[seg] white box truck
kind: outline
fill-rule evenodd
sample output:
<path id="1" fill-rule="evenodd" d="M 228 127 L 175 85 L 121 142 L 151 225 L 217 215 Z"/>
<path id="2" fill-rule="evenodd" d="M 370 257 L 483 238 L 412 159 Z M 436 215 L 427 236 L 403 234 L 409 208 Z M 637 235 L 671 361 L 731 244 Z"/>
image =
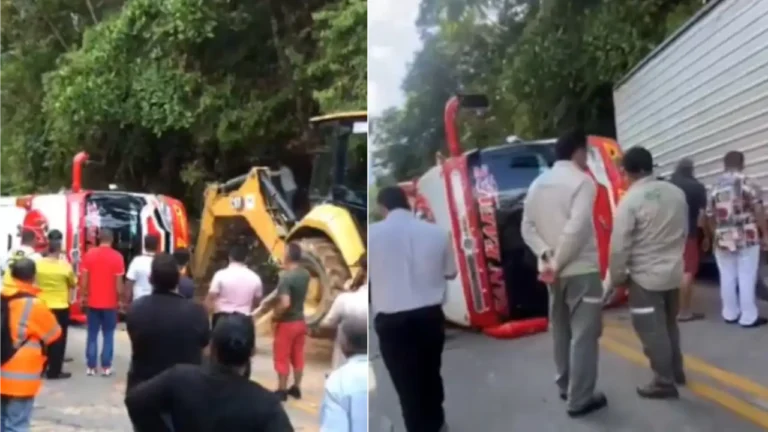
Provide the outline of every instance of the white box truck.
<path id="1" fill-rule="evenodd" d="M 768 192 L 768 0 L 716 0 L 710 2 L 623 78 L 614 88 L 615 117 L 618 141 L 623 150 L 640 144 L 651 151 L 658 166 L 657 175 L 668 176 L 682 157 L 689 157 L 695 162 L 697 178 L 708 186 L 722 170 L 722 158 L 727 151 L 738 150 L 745 154 L 747 173 Z"/>

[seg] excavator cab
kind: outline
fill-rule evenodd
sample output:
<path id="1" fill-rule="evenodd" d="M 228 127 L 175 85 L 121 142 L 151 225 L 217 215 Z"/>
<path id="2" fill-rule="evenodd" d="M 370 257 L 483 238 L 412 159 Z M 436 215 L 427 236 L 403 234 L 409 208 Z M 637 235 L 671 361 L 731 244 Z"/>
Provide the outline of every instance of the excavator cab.
<path id="1" fill-rule="evenodd" d="M 312 205 L 323 204 L 336 205 L 349 211 L 358 227 L 366 226 L 367 213 L 367 114 L 363 112 L 351 112 L 313 118 L 310 122 L 324 144 L 316 152 L 309 188 L 309 198 Z M 360 228 L 360 234 L 365 235 L 366 230 Z"/>

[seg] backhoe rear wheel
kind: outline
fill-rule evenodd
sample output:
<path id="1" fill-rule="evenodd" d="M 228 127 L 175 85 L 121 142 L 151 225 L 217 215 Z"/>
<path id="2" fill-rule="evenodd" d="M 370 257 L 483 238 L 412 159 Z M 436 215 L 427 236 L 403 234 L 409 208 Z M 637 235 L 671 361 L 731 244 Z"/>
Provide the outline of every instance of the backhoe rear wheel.
<path id="1" fill-rule="evenodd" d="M 304 305 L 305 316 L 308 325 L 312 326 L 318 324 L 329 310 L 336 296 L 344 290 L 344 284 L 350 277 L 350 271 L 337 247 L 328 239 L 324 237 L 310 237 L 299 240 L 303 253 L 303 264 L 311 274 L 312 278 Z"/>

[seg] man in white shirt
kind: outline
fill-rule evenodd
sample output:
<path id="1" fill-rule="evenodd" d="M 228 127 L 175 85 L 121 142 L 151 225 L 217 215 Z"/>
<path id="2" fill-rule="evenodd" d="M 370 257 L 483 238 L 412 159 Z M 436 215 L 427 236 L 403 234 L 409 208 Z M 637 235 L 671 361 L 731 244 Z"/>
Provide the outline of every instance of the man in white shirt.
<path id="1" fill-rule="evenodd" d="M 294 207 L 294 199 L 297 188 L 293 172 L 290 168 L 283 163 L 281 163 L 278 170 L 272 174 L 279 177 L 282 190 L 283 190 L 285 199 L 288 205 L 293 209 Z"/>
<path id="2" fill-rule="evenodd" d="M 319 325 L 319 328 L 313 330 L 313 336 L 318 337 L 326 332 L 330 333 L 339 329 L 343 325 L 345 321 L 352 319 L 360 319 L 367 320 L 369 305 L 369 295 L 367 281 L 367 259 L 364 255 L 359 262 L 361 269 L 361 273 L 354 278 L 348 281 L 347 291 L 339 294 L 334 300 L 330 309 Z M 347 360 L 343 352 L 341 334 L 336 332 L 332 363 L 332 368 L 335 369 L 341 366 Z"/>
<path id="3" fill-rule="evenodd" d="M 143 253 L 133 258 L 126 274 L 126 291 L 124 301 L 126 305 L 131 303 L 144 296 L 151 294 L 153 289 L 150 280 L 152 262 L 156 253 L 158 252 L 159 244 L 159 238 L 154 235 L 146 235 L 143 240 Z"/>
<path id="4" fill-rule="evenodd" d="M 369 256 L 370 284 L 374 289 L 371 300 L 374 317 L 374 326 L 379 338 L 379 345 L 383 361 L 390 375 L 399 398 L 407 432 L 437 432 L 447 430 L 443 408 L 444 394 L 441 372 L 442 353 L 445 342 L 443 304 L 447 286 L 446 279 L 455 279 L 457 271 L 450 234 L 436 225 L 416 218 L 410 210 L 406 194 L 398 186 L 382 188 L 377 198 L 383 221 L 369 225 Z"/>
<path id="5" fill-rule="evenodd" d="M 41 256 L 34 248 L 36 240 L 36 234 L 32 229 L 23 228 L 21 232 L 21 243 L 19 247 L 8 252 L 7 259 L 2 262 L 2 272 L 4 276 L 4 283 L 12 283 L 12 279 L 8 270 L 12 263 L 22 258 L 29 258 L 34 261 L 41 257 Z"/>
<path id="6" fill-rule="evenodd" d="M 550 326 L 554 342 L 554 353 L 557 372 L 556 382 L 562 399 L 568 402 L 568 414 L 572 417 L 582 416 L 606 406 L 608 402 L 604 394 L 595 391 L 598 365 L 598 340 L 602 331 L 603 288 L 599 273 L 598 255 L 593 222 L 593 209 L 596 192 L 594 181 L 586 172 L 588 151 L 586 134 L 576 131 L 560 137 L 555 146 L 556 162 L 552 168 L 539 176 L 530 186 L 524 204 L 521 232 L 524 241 L 538 259 L 541 279 L 548 284 L 550 296 Z"/>

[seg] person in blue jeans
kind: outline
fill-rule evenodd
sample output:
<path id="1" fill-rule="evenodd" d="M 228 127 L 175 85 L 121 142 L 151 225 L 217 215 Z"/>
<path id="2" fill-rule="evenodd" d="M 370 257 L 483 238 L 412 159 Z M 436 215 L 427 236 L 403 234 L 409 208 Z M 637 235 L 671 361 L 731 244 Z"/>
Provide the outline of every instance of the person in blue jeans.
<path id="1" fill-rule="evenodd" d="M 113 372 L 112 367 L 112 362 L 114 354 L 114 337 L 118 320 L 118 311 L 115 309 L 89 309 L 87 313 L 87 341 L 86 348 L 87 370 L 87 375 L 92 376 L 96 375 L 97 364 L 101 365 L 103 376 L 111 376 Z M 99 346 L 98 339 L 99 332 L 102 336 L 103 342 L 100 359 L 98 359 Z"/>
<path id="2" fill-rule="evenodd" d="M 34 405 L 34 398 L 6 398 L 4 397 L 0 406 L 0 431 L 5 432 L 28 432 Z"/>
<path id="3" fill-rule="evenodd" d="M 87 375 L 92 376 L 96 375 L 98 348 L 98 336 L 100 332 L 103 337 L 103 344 L 100 361 L 102 376 L 109 376 L 113 375 L 112 364 L 114 349 L 114 336 L 118 319 L 119 298 L 118 293 L 123 292 L 123 278 L 125 271 L 125 263 L 122 255 L 112 247 L 113 237 L 111 231 L 105 229 L 100 232 L 99 238 L 100 242 L 99 246 L 89 249 L 84 256 L 81 268 L 82 285 L 84 293 L 83 305 L 87 308 L 87 338 L 86 349 Z"/>

